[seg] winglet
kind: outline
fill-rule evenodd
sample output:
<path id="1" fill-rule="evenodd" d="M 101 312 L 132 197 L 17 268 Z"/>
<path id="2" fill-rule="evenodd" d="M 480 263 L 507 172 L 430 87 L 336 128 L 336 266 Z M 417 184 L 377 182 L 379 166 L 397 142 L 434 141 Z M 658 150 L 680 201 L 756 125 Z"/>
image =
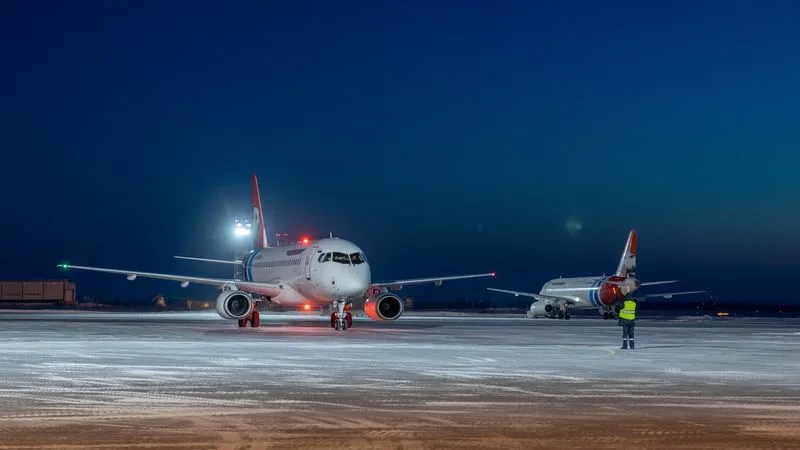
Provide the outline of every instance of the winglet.
<path id="1" fill-rule="evenodd" d="M 635 278 L 637 254 L 637 233 L 635 229 L 632 229 L 629 233 L 628 238 L 616 271 L 615 275 L 619 277 L 624 277 L 626 278 L 631 277 Z"/>
<path id="2" fill-rule="evenodd" d="M 266 234 L 266 227 L 264 221 L 264 217 L 256 173 L 251 176 L 251 195 L 253 211 L 253 220 L 256 225 L 256 234 L 254 238 L 254 247 L 257 249 L 266 248 L 269 246 Z"/>

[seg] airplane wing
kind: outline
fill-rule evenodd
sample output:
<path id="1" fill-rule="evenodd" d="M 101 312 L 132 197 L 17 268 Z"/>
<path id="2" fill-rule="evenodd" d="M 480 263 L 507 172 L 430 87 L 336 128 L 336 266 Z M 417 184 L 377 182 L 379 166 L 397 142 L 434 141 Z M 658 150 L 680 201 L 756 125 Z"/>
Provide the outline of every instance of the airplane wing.
<path id="1" fill-rule="evenodd" d="M 403 285 L 408 285 L 432 283 L 440 285 L 445 281 L 461 280 L 466 279 L 486 277 L 494 277 L 496 273 L 492 272 L 490 273 L 480 274 L 464 275 L 441 277 L 436 277 L 412 279 L 408 279 L 392 281 L 372 283 L 372 287 L 389 287 L 394 290 L 400 290 Z"/>
<path id="2" fill-rule="evenodd" d="M 521 296 L 534 298 L 536 302 L 537 301 L 562 302 L 572 304 L 576 303 L 580 300 L 569 297 L 555 296 L 544 295 L 533 293 L 493 288 L 486 288 L 487 290 L 492 291 L 510 294 L 517 296 Z"/>
<path id="3" fill-rule="evenodd" d="M 252 282 L 229 279 L 208 278 L 166 274 L 144 272 L 125 270 L 61 264 L 57 266 L 63 269 L 75 269 L 116 274 L 126 275 L 129 281 L 133 281 L 138 277 L 171 280 L 180 282 L 182 287 L 185 287 L 192 283 L 222 287 L 228 285 L 247 292 L 272 297 L 277 296 L 283 288 L 283 285 L 271 283 Z"/>
<path id="4" fill-rule="evenodd" d="M 179 259 L 196 261 L 207 262 L 226 264 L 240 264 L 243 262 L 240 260 L 224 260 L 205 258 L 194 257 L 178 256 L 174 256 L 174 258 Z"/>

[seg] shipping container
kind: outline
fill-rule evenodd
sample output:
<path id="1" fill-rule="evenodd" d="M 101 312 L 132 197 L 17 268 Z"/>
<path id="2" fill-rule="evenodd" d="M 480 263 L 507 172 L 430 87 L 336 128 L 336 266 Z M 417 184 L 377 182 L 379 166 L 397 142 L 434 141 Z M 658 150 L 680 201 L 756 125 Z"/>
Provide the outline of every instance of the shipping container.
<path id="1" fill-rule="evenodd" d="M 0 281 L 0 302 L 4 305 L 8 306 L 14 303 L 30 303 L 34 302 L 49 303 L 57 303 L 65 305 L 75 305 L 75 284 L 69 280 L 49 280 L 35 281 Z"/>

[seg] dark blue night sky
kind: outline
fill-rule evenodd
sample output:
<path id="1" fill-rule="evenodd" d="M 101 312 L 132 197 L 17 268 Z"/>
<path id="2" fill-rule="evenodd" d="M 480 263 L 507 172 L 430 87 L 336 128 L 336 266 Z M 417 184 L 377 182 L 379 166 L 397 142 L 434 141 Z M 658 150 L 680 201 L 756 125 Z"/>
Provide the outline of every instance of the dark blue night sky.
<path id="1" fill-rule="evenodd" d="M 102 1 L 49 2 L 12 0 L 0 4 L 0 113 L 3 210 L 0 279 L 64 277 L 55 266 L 58 262 L 222 277 L 228 270 L 173 260 L 172 254 L 230 257 L 230 219 L 249 214 L 249 174 L 258 174 L 270 230 L 323 236 L 330 232 L 360 244 L 371 261 L 374 279 L 498 271 L 497 279 L 440 287 L 441 296 L 492 286 L 535 291 L 550 277 L 608 274 L 614 270 L 629 228 L 639 229 L 639 277 L 646 281 L 679 277 L 678 289 L 709 289 L 715 299 L 799 301 L 795 288 L 800 262 L 800 4 L 790 1 L 669 1 L 368 2 Z M 121 276 L 71 272 L 81 295 L 148 297 L 160 292 L 181 296 L 180 288 L 161 280 L 129 283 Z M 564 223 L 573 215 L 584 225 L 578 237 L 569 234 Z"/>

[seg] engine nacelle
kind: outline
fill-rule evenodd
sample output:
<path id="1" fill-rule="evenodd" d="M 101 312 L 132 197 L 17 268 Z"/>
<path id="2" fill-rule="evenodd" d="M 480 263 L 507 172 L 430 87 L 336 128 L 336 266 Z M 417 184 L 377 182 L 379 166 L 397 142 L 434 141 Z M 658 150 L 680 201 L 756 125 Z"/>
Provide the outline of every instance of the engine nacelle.
<path id="1" fill-rule="evenodd" d="M 218 297 L 216 301 L 216 310 L 219 315 L 226 319 L 242 319 L 248 317 L 253 307 L 253 299 L 247 293 L 239 291 L 223 291 Z"/>
<path id="2" fill-rule="evenodd" d="M 389 320 L 395 320 L 403 314 L 404 310 L 404 305 L 402 300 L 397 296 L 393 294 L 384 292 L 372 295 L 367 299 L 364 305 L 364 310 L 366 314 L 370 319 L 378 321 Z"/>
<path id="3" fill-rule="evenodd" d="M 547 317 L 551 316 L 559 311 L 558 305 L 539 301 L 533 303 L 530 308 L 530 312 L 529 314 L 533 317 Z"/>

